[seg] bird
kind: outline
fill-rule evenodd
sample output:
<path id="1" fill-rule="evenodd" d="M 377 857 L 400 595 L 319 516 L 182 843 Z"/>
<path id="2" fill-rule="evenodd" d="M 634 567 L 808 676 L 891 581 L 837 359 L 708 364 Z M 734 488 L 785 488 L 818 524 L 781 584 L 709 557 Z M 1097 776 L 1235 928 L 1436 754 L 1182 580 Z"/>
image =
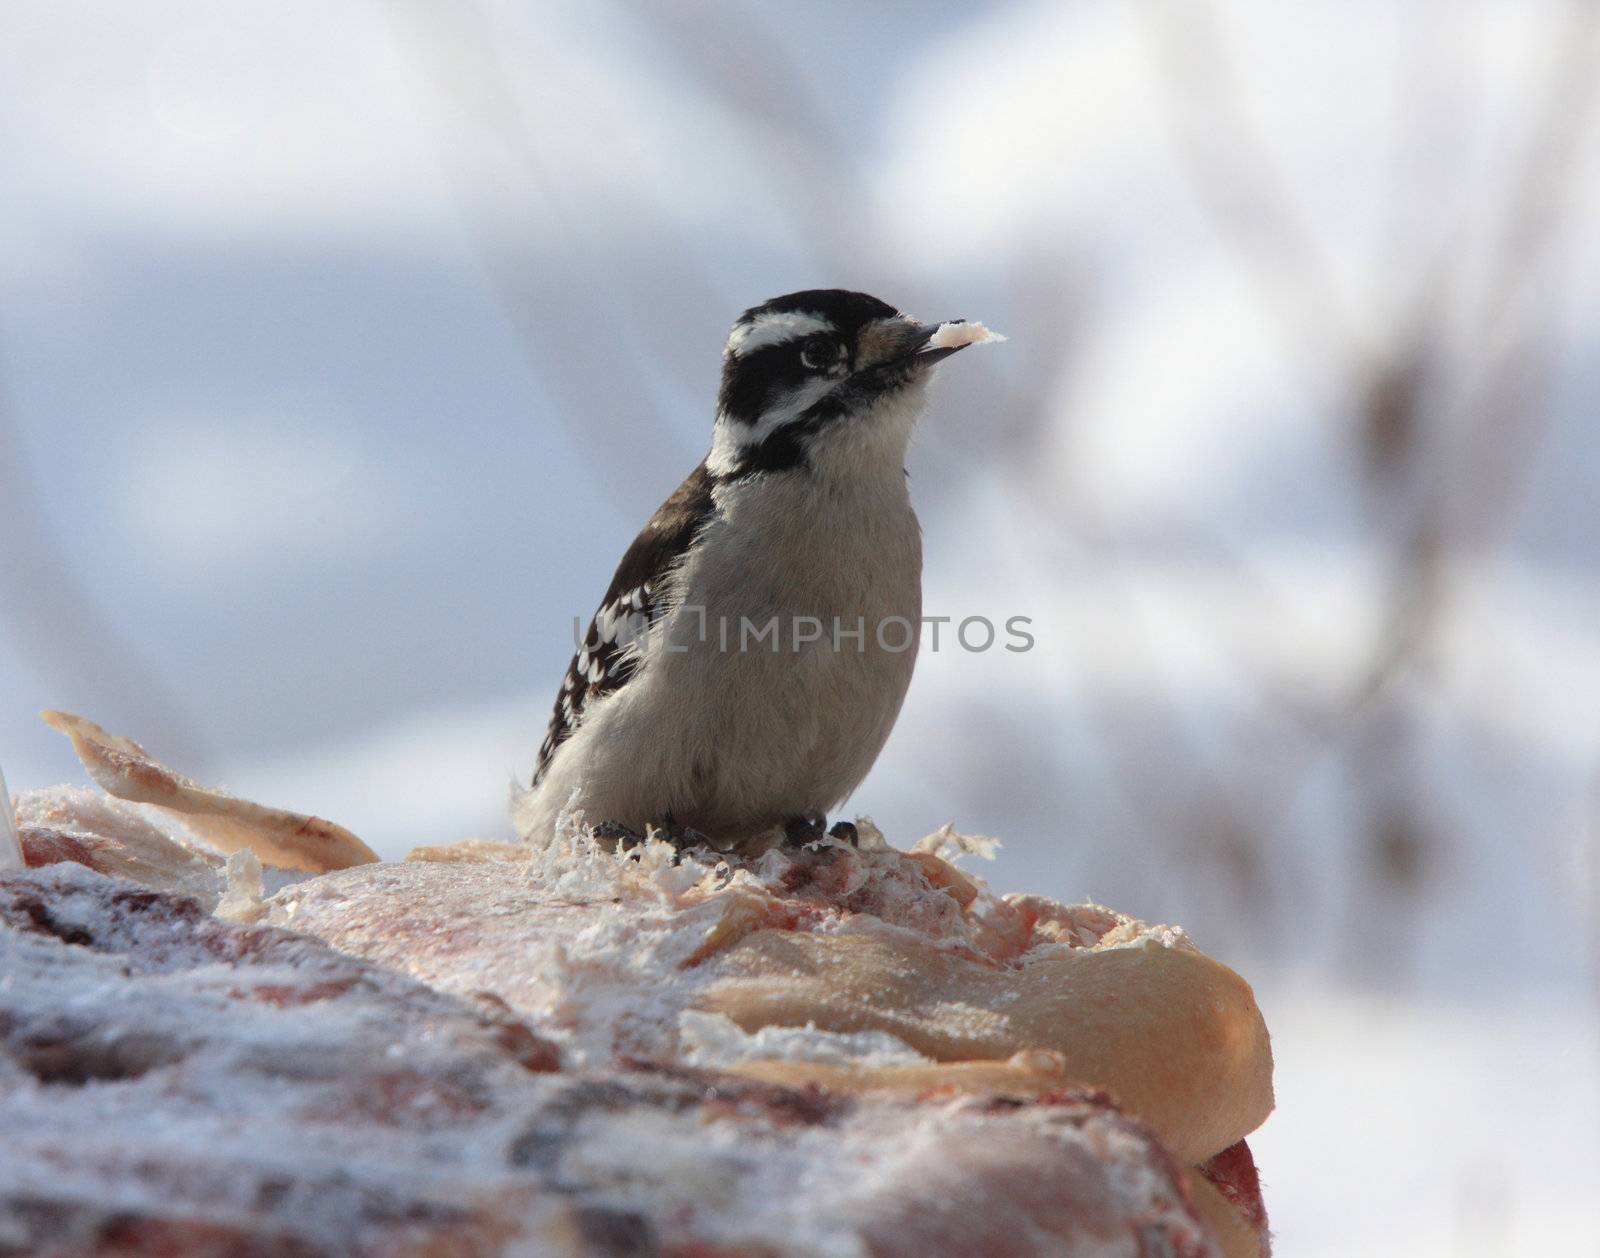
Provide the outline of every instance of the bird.
<path id="1" fill-rule="evenodd" d="M 740 314 L 726 339 L 710 451 L 653 515 L 627 550 L 565 673 L 529 788 L 513 790 L 515 828 L 529 842 L 549 842 L 563 813 L 578 809 L 591 832 L 624 848 L 654 833 L 680 846 L 701 841 L 723 851 L 759 850 L 762 843 L 820 840 L 828 815 L 849 797 L 871 769 L 896 722 L 913 673 L 922 627 L 922 540 L 904 462 L 935 365 L 964 347 L 960 320 L 927 324 L 870 295 L 839 289 L 812 289 L 775 297 Z M 853 826 L 842 821 L 830 833 L 853 839 Z M 990 335 L 976 323 L 968 341 Z"/>

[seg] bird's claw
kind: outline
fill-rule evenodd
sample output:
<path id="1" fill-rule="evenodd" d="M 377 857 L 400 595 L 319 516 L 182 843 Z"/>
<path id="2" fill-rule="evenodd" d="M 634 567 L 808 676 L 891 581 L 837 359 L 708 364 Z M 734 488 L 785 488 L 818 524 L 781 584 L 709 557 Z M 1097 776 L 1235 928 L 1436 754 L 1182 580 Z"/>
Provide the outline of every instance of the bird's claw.
<path id="1" fill-rule="evenodd" d="M 825 817 L 814 814 L 789 819 L 783 826 L 786 841 L 791 845 L 803 847 L 820 843 L 823 838 L 830 838 L 856 847 L 859 843 L 857 828 L 852 822 L 841 820 L 828 827 Z"/>
<path id="2" fill-rule="evenodd" d="M 607 851 L 624 853 L 640 846 L 646 841 L 644 836 L 624 824 L 613 821 L 602 821 L 594 826 L 592 830 L 593 837 Z"/>
<path id="3" fill-rule="evenodd" d="M 803 846 L 816 843 L 825 836 L 826 819 L 818 814 L 793 817 L 785 821 L 783 827 L 786 843 L 796 846 Z"/>
<path id="4" fill-rule="evenodd" d="M 713 847 L 710 839 L 703 833 L 690 827 L 670 823 L 662 827 L 652 829 L 652 836 L 668 843 L 680 853 L 692 848 Z"/>

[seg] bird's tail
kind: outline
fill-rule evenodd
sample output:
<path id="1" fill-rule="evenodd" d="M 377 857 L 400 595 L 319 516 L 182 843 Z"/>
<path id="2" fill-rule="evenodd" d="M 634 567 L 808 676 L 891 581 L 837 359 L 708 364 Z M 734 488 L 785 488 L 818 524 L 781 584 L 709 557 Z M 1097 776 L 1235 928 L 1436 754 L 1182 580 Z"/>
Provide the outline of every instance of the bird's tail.
<path id="1" fill-rule="evenodd" d="M 20 871 L 26 867 L 18 833 L 10 794 L 5 782 L 3 770 L 0 770 L 0 872 Z"/>

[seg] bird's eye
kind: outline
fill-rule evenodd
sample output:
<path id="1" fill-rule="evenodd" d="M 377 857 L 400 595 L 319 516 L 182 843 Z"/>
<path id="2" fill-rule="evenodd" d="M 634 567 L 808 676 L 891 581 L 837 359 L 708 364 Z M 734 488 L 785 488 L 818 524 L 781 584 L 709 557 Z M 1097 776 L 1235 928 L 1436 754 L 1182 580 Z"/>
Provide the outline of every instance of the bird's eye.
<path id="1" fill-rule="evenodd" d="M 830 338 L 822 335 L 806 339 L 801 350 L 801 361 L 808 369 L 819 370 L 830 366 L 837 360 L 838 354 L 837 344 Z"/>

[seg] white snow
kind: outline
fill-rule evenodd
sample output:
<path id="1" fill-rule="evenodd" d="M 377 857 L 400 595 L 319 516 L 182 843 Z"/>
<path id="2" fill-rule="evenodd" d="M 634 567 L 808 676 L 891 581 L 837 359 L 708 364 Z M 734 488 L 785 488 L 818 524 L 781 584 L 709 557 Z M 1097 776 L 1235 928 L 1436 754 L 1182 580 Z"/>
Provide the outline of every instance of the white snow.
<path id="1" fill-rule="evenodd" d="M 953 861 L 964 855 L 974 855 L 985 861 L 995 861 L 1001 846 L 1000 840 L 989 836 L 961 834 L 957 832 L 953 823 L 947 823 L 938 830 L 917 841 L 910 850 L 936 856 L 948 861 Z"/>
<path id="2" fill-rule="evenodd" d="M 0 770 L 0 872 L 23 869 L 25 865 L 17 832 L 12 800 L 6 785 L 3 770 Z"/>
<path id="3" fill-rule="evenodd" d="M 255 853 L 248 850 L 240 850 L 229 854 L 225 864 L 226 887 L 221 899 L 214 911 L 215 915 L 226 920 L 244 923 L 258 920 L 265 915 L 263 866 Z"/>
<path id="4" fill-rule="evenodd" d="M 1301 1258 L 1539 1258 L 1552 1253 L 1593 1253 L 1600 1228 L 1600 1024 L 1592 1004 L 1542 996 L 1504 1003 L 1487 996 L 1451 1001 L 1428 995 L 1382 995 L 1340 987 L 1314 975 L 1301 975 L 1298 982 L 1257 989 L 1274 1037 L 1278 1110 L 1251 1139 L 1279 1252 Z"/>
<path id="5" fill-rule="evenodd" d="M 680 1057 L 690 1065 L 725 1069 L 748 1062 L 777 1060 L 876 1067 L 930 1065 L 932 1060 L 885 1031 L 841 1032 L 824 1031 L 809 1023 L 803 1027 L 767 1026 L 749 1034 L 724 1015 L 690 1009 L 679 1014 Z"/>

